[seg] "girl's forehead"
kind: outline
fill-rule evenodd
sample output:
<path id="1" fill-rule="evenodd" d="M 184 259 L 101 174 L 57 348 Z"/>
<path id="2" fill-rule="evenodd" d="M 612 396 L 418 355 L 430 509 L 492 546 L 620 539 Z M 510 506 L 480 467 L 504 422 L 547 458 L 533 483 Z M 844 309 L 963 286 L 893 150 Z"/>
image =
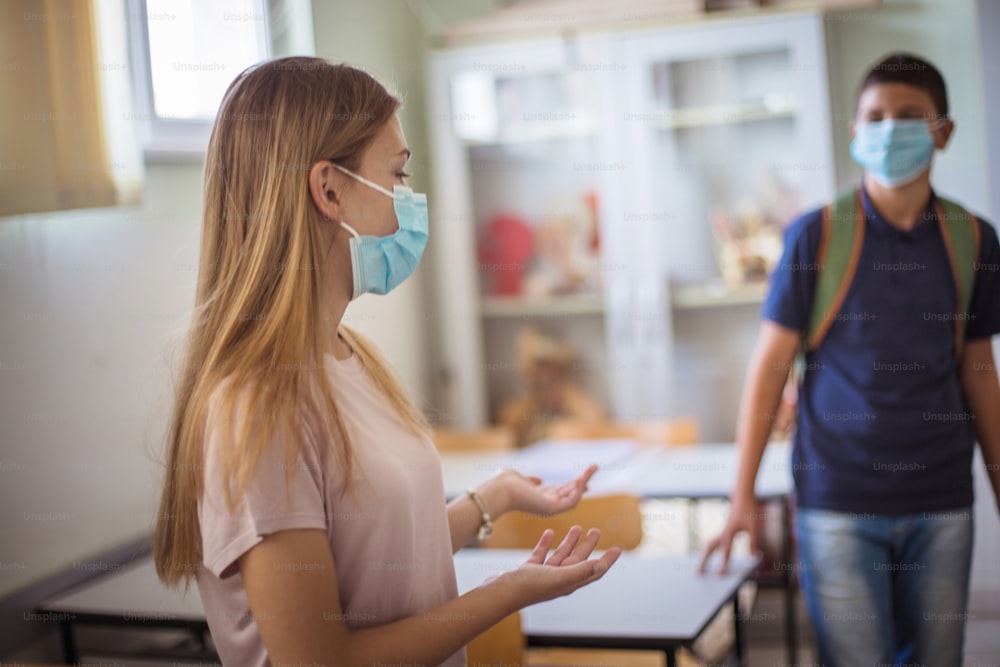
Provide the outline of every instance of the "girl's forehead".
<path id="1" fill-rule="evenodd" d="M 377 146 L 380 150 L 395 153 L 406 148 L 406 143 L 404 134 L 398 116 L 393 115 L 383 126 L 376 135 L 373 146 Z"/>
<path id="2" fill-rule="evenodd" d="M 361 158 L 362 165 L 371 165 L 376 164 L 380 165 L 395 164 L 399 155 L 404 160 L 409 158 L 409 152 L 398 116 L 393 116 L 384 124 L 363 154 Z"/>

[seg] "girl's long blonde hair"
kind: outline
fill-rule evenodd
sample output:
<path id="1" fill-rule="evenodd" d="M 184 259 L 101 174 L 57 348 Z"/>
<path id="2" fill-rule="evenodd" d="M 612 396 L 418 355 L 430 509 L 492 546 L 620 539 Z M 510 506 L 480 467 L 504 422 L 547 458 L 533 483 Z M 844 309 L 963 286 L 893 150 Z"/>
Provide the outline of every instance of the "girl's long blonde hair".
<path id="1" fill-rule="evenodd" d="M 263 63 L 241 73 L 227 89 L 214 126 L 206 157 L 202 242 L 194 314 L 177 380 L 168 440 L 166 473 L 154 535 L 153 550 L 158 577 L 169 586 L 188 583 L 202 561 L 202 549 L 197 507 L 204 489 L 206 424 L 210 396 L 220 389 L 219 425 L 231 425 L 235 414 L 241 415 L 239 432 L 224 427 L 219 471 L 225 480 L 230 511 L 273 435 L 282 434 L 289 463 L 297 456 L 306 424 L 318 424 L 317 438 L 334 449 L 333 459 L 349 479 L 352 459 L 350 445 L 322 360 L 331 332 L 321 305 L 321 284 L 328 271 L 321 217 L 311 200 L 307 180 L 310 167 L 324 158 L 357 171 L 362 153 L 399 108 L 401 103 L 366 72 L 314 58 L 294 57 Z M 410 428 L 418 432 L 426 426 L 422 415 L 407 398 L 376 349 L 356 333 L 342 326 L 340 332 Z"/>

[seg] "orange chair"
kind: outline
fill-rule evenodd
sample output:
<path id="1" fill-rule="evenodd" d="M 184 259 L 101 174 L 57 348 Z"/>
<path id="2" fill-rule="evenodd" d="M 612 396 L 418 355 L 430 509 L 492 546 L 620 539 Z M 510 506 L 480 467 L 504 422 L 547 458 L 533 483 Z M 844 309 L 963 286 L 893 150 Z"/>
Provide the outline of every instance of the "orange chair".
<path id="1" fill-rule="evenodd" d="M 665 655 L 658 651 L 635 651 L 604 649 L 525 648 L 519 613 L 515 612 L 472 640 L 467 646 L 467 664 L 471 667 L 604 667 L 612 666 L 625 667 L 666 667 Z M 699 667 L 700 663 L 688 651 L 681 649 L 677 655 L 677 667 Z"/>
<path id="2" fill-rule="evenodd" d="M 597 545 L 597 549 L 606 549 L 612 546 L 618 546 L 626 550 L 635 548 L 642 541 L 642 518 L 639 499 L 626 493 L 602 496 L 584 497 L 574 509 L 559 514 L 543 517 L 517 512 L 505 514 L 494 523 L 493 534 L 482 546 L 488 548 L 529 549 L 534 547 L 543 531 L 549 527 L 555 531 L 554 545 L 559 544 L 572 525 L 579 525 L 585 529 L 596 527 L 601 529 L 601 537 Z M 656 651 L 628 651 L 558 648 L 522 649 L 525 665 L 534 666 L 548 665 L 567 667 L 586 667 L 590 665 L 618 665 L 622 667 L 666 667 L 665 655 Z M 523 645 L 523 639 L 508 639 L 504 641 Z M 470 653 L 469 660 L 470 666 L 475 664 Z"/>
<path id="3" fill-rule="evenodd" d="M 437 428 L 432 431 L 432 439 L 439 452 L 480 451 L 507 451 L 516 449 L 516 433 L 508 426 L 492 426 L 481 429 L 463 429 Z"/>
<path id="4" fill-rule="evenodd" d="M 657 421 L 653 420 L 629 422 L 590 421 L 566 419 L 554 420 L 550 426 L 549 437 L 553 439 L 590 439 L 619 438 L 632 439 L 644 444 L 688 445 L 699 442 L 699 427 L 694 419 L 684 418 L 682 419 Z"/>
<path id="5" fill-rule="evenodd" d="M 573 525 L 581 525 L 585 530 L 594 527 L 601 529 L 601 536 L 596 548 L 606 549 L 616 545 L 624 550 L 635 549 L 642 540 L 642 517 L 639 498 L 628 494 L 613 494 L 602 496 L 585 496 L 572 510 L 549 516 L 541 516 L 518 512 L 507 513 L 494 522 L 492 536 L 481 545 L 486 548 L 521 549 L 533 548 L 544 530 L 550 528 L 555 531 L 554 545 L 558 545 Z"/>
<path id="6" fill-rule="evenodd" d="M 515 612 L 473 639 L 466 647 L 467 655 L 467 664 L 471 667 L 491 667 L 496 664 L 505 667 L 521 667 L 524 663 L 524 638 L 521 628 L 520 614 Z"/>
<path id="7" fill-rule="evenodd" d="M 493 536 L 481 545 L 487 548 L 532 548 L 546 527 L 555 530 L 554 544 L 558 544 L 572 525 L 601 528 L 602 533 L 597 548 L 602 550 L 615 545 L 627 550 L 637 547 L 642 541 L 642 516 L 639 499 L 626 493 L 604 496 L 584 497 L 576 508 L 565 513 L 544 517 L 515 512 L 504 515 L 494 523 Z M 550 423 L 549 437 L 553 439 L 581 439 L 628 438 L 646 444 L 663 444 L 680 445 L 693 444 L 699 442 L 699 428 L 694 419 L 624 423 L 562 419 Z M 614 665 L 622 667 L 666 667 L 666 658 L 662 652 L 600 649 L 546 648 L 523 649 L 523 638 L 508 638 L 503 641 L 519 645 L 523 658 L 523 664 L 532 667 L 578 667 Z M 677 665 L 684 667 L 695 667 L 701 663 L 686 649 L 677 652 Z M 475 663 L 471 652 L 469 656 L 469 666 L 499 663 Z"/>

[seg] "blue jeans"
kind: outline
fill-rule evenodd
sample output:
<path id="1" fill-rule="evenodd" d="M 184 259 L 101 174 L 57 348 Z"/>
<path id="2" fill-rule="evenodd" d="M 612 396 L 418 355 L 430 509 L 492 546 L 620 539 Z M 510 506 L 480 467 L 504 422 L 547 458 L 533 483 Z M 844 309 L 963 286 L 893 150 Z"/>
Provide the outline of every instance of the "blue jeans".
<path id="1" fill-rule="evenodd" d="M 892 666 L 960 667 L 962 658 L 973 536 L 972 508 L 901 516 L 846 513 L 800 508 L 796 517 L 796 531 L 799 544 L 802 589 L 817 640 L 819 664 L 829 667 Z"/>

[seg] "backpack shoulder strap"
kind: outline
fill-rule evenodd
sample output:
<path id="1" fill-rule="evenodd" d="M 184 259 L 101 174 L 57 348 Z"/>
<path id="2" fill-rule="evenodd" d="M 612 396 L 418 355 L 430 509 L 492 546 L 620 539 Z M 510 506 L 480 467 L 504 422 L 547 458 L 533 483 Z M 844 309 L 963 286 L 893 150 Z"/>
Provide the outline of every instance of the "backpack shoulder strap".
<path id="1" fill-rule="evenodd" d="M 860 189 L 852 189 L 842 193 L 830 204 L 824 208 L 822 237 L 816 261 L 818 269 L 808 330 L 804 340 L 807 349 L 814 349 L 819 346 L 837 316 L 855 274 L 863 243 L 865 224 L 864 208 L 861 199 Z"/>
<path id="2" fill-rule="evenodd" d="M 955 322 L 955 336 L 956 358 L 961 356 L 977 266 L 979 261 L 980 243 L 979 225 L 976 217 L 958 204 L 942 197 L 937 197 L 936 215 L 948 253 L 956 290 L 957 302 Z"/>

